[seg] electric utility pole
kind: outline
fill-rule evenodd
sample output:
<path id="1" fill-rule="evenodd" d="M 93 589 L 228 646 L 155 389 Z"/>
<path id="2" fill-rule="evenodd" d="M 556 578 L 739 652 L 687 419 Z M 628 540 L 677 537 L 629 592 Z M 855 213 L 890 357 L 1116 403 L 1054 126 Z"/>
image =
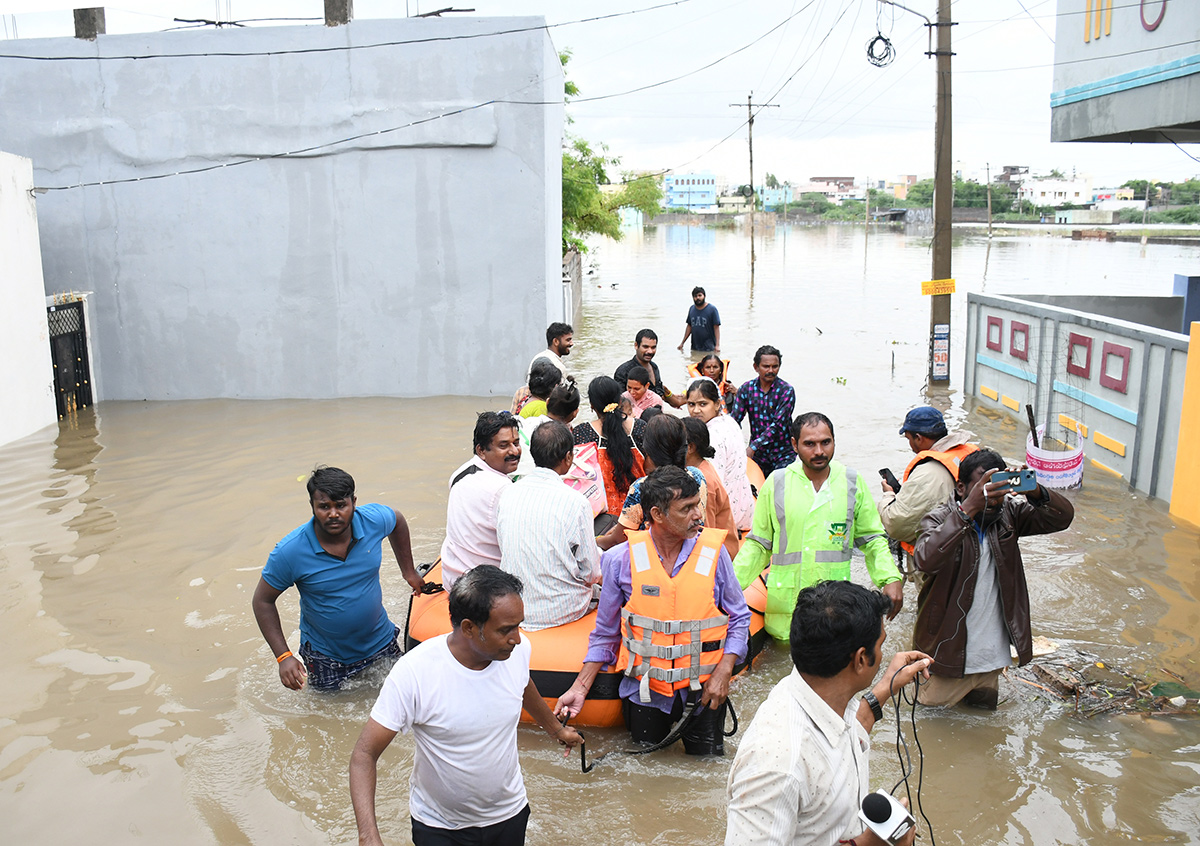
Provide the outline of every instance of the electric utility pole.
<path id="1" fill-rule="evenodd" d="M 952 279 L 951 261 L 953 182 L 951 87 L 951 32 L 950 7 L 953 0 L 938 0 L 938 18 L 934 27 L 937 33 L 937 47 L 932 53 L 936 58 L 937 88 L 935 135 L 935 183 L 933 216 L 934 226 L 932 249 L 932 277 L 935 281 Z M 951 316 L 951 294 L 931 295 L 929 378 L 931 382 L 949 382 L 949 339 Z"/>
<path id="2" fill-rule="evenodd" d="M 746 104 L 748 116 L 748 134 L 749 156 L 750 187 L 751 191 L 750 200 L 751 205 L 750 214 L 751 273 L 751 283 L 753 281 L 755 258 L 755 221 L 756 199 L 753 163 L 753 140 L 754 108 L 779 107 L 772 104 L 752 104 L 752 92 L 749 93 Z M 732 107 L 740 108 L 741 104 L 728 104 Z"/>

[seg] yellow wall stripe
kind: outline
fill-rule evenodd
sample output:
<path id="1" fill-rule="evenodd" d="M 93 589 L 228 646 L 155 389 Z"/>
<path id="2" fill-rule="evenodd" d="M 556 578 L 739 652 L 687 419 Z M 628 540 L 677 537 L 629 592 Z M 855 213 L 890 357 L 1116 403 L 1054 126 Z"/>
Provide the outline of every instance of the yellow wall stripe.
<path id="1" fill-rule="evenodd" d="M 1018 401 L 1006 395 L 1004 395 L 1001 399 L 1002 404 L 1015 411 L 1020 411 L 1020 405 Z"/>
<path id="2" fill-rule="evenodd" d="M 994 401 L 998 401 L 999 395 L 997 391 L 988 387 L 981 385 L 979 389 L 982 395 Z"/>
<path id="3" fill-rule="evenodd" d="M 1082 438 L 1088 438 L 1088 427 L 1085 425 L 1064 414 L 1058 415 L 1058 421 L 1061 426 L 1067 429 L 1077 432 Z"/>
<path id="4" fill-rule="evenodd" d="M 1118 471 L 1109 467 L 1102 463 L 1094 459 L 1089 459 L 1092 465 L 1116 476 L 1120 477 L 1123 475 Z"/>
<path id="5" fill-rule="evenodd" d="M 1093 431 L 1093 439 L 1096 444 L 1112 452 L 1117 455 L 1124 457 L 1126 453 L 1126 445 L 1111 438 L 1097 431 Z"/>

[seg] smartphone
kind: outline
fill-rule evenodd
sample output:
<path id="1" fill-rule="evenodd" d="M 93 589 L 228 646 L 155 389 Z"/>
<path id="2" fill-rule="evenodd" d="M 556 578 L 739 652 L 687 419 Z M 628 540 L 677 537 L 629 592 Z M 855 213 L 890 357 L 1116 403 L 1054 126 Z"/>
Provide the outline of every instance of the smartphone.
<path id="1" fill-rule="evenodd" d="M 1030 468 L 1018 471 L 1004 472 L 997 472 L 991 476 L 990 482 L 994 484 L 1006 482 L 1011 485 L 1011 492 L 1018 493 L 1026 493 L 1035 491 L 1038 487 L 1036 472 Z"/>
<path id="2" fill-rule="evenodd" d="M 888 468 L 879 469 L 879 474 L 882 478 L 894 492 L 899 493 L 901 488 L 901 484 L 892 471 Z"/>

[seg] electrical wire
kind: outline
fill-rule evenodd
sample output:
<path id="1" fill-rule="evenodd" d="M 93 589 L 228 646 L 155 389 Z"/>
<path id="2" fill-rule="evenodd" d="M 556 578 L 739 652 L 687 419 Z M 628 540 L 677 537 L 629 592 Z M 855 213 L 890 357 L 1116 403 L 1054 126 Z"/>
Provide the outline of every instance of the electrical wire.
<path id="1" fill-rule="evenodd" d="M 672 0 L 649 7 L 589 17 L 571 21 L 487 32 L 408 39 L 367 44 L 348 44 L 317 47 L 267 51 L 227 52 L 219 51 L 129 55 L 45 56 L 35 56 L 12 54 L 0 54 L 0 59 L 39 61 L 100 61 L 178 58 L 206 58 L 221 57 L 230 58 L 331 53 L 359 50 L 494 37 L 536 31 L 548 31 L 556 28 L 631 16 L 688 3 L 694 0 Z"/>

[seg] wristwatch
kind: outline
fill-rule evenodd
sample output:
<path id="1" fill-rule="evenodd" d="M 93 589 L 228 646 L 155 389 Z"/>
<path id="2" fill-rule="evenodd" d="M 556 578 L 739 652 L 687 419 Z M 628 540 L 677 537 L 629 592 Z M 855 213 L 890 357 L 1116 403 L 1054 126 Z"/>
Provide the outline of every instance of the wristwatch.
<path id="1" fill-rule="evenodd" d="M 874 717 L 875 721 L 881 721 L 883 718 L 883 711 L 881 705 L 871 690 L 867 690 L 862 698 L 868 705 Z"/>

